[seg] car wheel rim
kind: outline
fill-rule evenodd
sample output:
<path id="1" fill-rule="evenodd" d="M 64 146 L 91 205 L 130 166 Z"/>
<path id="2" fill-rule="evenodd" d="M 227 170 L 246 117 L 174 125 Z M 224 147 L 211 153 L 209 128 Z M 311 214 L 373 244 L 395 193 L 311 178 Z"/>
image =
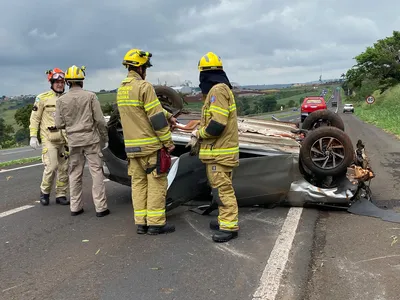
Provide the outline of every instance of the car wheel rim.
<path id="1" fill-rule="evenodd" d="M 314 164 L 320 168 L 325 170 L 329 169 L 333 169 L 337 167 L 344 161 L 345 155 L 345 150 L 344 146 L 340 141 L 335 138 L 331 137 L 322 137 L 313 143 L 310 152 L 310 156 Z"/>

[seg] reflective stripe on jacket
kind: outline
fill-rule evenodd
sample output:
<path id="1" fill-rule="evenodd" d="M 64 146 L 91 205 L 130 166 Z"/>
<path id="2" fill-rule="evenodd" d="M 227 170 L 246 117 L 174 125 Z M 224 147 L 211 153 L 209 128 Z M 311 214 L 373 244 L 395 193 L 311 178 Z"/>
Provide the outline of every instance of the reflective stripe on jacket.
<path id="1" fill-rule="evenodd" d="M 170 113 L 163 109 L 152 85 L 148 82 L 142 79 L 139 74 L 133 71 L 129 71 L 127 78 L 122 81 L 117 93 L 117 103 L 124 135 L 125 148 L 128 158 L 146 156 L 162 148 L 162 146 L 169 147 L 173 144 L 170 128 L 167 119 L 171 117 Z"/>
<path id="2" fill-rule="evenodd" d="M 49 91 L 45 92 L 38 95 L 37 96 L 34 103 L 30 118 L 30 136 L 37 136 L 39 130 L 40 128 L 40 135 L 42 140 L 48 141 L 52 143 L 61 144 L 66 143 L 66 136 L 64 130 L 59 130 L 55 129 L 51 131 L 47 127 L 55 127 L 55 120 L 56 104 L 59 98 L 56 93 L 52 90 Z"/>
<path id="3" fill-rule="evenodd" d="M 239 153 L 238 130 L 236 105 L 233 93 L 226 84 L 221 83 L 212 87 L 205 100 L 202 110 L 202 116 L 198 135 L 201 144 L 200 148 L 199 157 L 204 163 L 216 163 L 231 167 L 235 167 L 239 165 Z"/>

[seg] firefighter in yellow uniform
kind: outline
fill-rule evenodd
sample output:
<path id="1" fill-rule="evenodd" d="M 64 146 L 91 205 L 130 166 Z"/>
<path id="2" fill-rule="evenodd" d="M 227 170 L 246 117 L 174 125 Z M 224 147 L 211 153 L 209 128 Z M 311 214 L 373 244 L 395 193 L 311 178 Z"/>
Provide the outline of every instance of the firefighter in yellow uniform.
<path id="1" fill-rule="evenodd" d="M 56 103 L 59 97 L 64 93 L 65 87 L 65 74 L 61 69 L 56 68 L 47 72 L 49 81 L 51 85 L 51 90 L 38 95 L 35 100 L 30 118 L 30 146 L 35 149 L 39 148 L 38 133 L 39 130 L 42 144 L 42 160 L 44 168 L 40 189 L 41 189 L 40 201 L 42 205 L 48 205 L 50 194 L 55 176 L 57 172 L 56 185 L 56 203 L 63 205 L 68 205 L 69 201 L 66 196 L 68 189 L 68 152 L 67 139 L 64 131 L 55 128 L 55 117 Z"/>
<path id="2" fill-rule="evenodd" d="M 174 148 L 168 121 L 176 124 L 172 115 L 163 109 L 152 84 L 145 80 L 147 68 L 152 66 L 150 61 L 151 53 L 136 49 L 131 49 L 125 55 L 122 63 L 128 70 L 127 76 L 122 82 L 117 93 L 117 103 L 124 135 L 125 150 L 128 158 L 128 174 L 131 178 L 132 186 L 132 202 L 134 210 L 134 218 L 138 234 L 149 234 L 153 235 L 175 231 L 175 226 L 166 222 L 166 213 L 165 209 L 167 186 L 167 172 L 160 172 L 158 160 L 161 148 L 171 152 Z"/>
<path id="3" fill-rule="evenodd" d="M 232 185 L 233 169 L 239 165 L 239 153 L 238 130 L 236 106 L 231 84 L 224 71 L 221 59 L 215 53 L 209 52 L 201 58 L 198 64 L 200 87 L 205 101 L 202 110 L 202 116 L 199 128 L 191 133 L 197 138 L 200 143 L 199 158 L 206 164 L 207 176 L 213 192 L 213 197 L 218 204 L 219 212 L 218 220 L 212 221 L 210 224 L 211 229 L 217 230 L 212 239 L 216 242 L 226 242 L 233 238 L 237 238 L 239 229 L 238 222 L 238 207 L 234 189 Z"/>

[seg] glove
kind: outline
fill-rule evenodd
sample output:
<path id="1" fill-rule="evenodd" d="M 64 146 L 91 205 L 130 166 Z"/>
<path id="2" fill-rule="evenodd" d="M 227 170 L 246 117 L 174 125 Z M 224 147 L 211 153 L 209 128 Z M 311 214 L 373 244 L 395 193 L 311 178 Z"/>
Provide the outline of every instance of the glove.
<path id="1" fill-rule="evenodd" d="M 61 157 L 65 157 L 63 158 L 68 159 L 70 154 L 69 149 L 69 147 L 68 146 L 64 146 L 64 151 L 61 155 Z"/>
<path id="2" fill-rule="evenodd" d="M 197 134 L 198 130 L 197 129 L 193 131 L 192 131 L 191 135 L 192 137 L 196 137 L 197 139 Z"/>
<path id="3" fill-rule="evenodd" d="M 39 146 L 39 142 L 37 138 L 37 137 L 32 136 L 30 139 L 30 146 L 34 149 L 36 150 L 40 145 Z"/>
<path id="4" fill-rule="evenodd" d="M 191 147 L 190 153 L 189 151 L 190 156 L 195 156 L 199 154 L 200 146 L 200 144 L 197 137 L 193 135 L 192 134 L 191 139 L 185 147 L 185 148 L 190 147 Z"/>

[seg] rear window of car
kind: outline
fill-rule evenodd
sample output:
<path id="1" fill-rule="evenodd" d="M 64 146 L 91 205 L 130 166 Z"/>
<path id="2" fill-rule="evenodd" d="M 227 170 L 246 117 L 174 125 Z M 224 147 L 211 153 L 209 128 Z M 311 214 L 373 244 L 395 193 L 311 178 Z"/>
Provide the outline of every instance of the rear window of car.
<path id="1" fill-rule="evenodd" d="M 305 102 L 308 104 L 320 104 L 323 102 L 319 99 L 309 99 Z"/>

